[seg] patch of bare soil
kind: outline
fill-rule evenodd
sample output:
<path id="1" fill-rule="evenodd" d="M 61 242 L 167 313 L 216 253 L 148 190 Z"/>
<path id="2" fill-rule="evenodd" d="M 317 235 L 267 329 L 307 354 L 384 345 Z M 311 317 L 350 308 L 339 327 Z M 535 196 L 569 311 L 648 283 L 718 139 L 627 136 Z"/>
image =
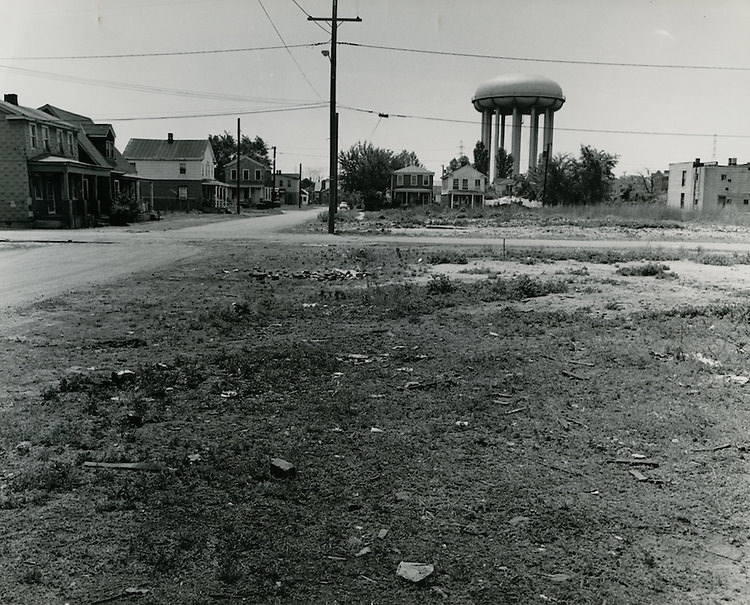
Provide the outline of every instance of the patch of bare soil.
<path id="1" fill-rule="evenodd" d="M 750 415 L 746 392 L 750 310 L 744 300 L 749 275 L 741 265 L 722 267 L 670 260 L 657 276 L 617 271 L 643 262 L 503 261 L 473 251 L 464 264 L 429 263 L 425 248 L 387 245 L 253 248 L 207 245 L 202 258 L 23 309 L 24 319 L 2 333 L 4 390 L 0 396 L 0 602 L 26 604 L 58 602 L 250 603 L 743 603 L 750 539 L 746 509 Z"/>

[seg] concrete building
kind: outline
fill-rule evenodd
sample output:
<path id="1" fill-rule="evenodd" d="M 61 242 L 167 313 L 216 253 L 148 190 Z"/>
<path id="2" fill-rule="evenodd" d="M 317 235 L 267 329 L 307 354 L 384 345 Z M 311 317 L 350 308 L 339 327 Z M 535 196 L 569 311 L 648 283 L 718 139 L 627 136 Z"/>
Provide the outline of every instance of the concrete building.
<path id="1" fill-rule="evenodd" d="M 488 183 L 486 175 L 467 164 L 456 170 L 445 175 L 442 179 L 441 201 L 451 208 L 458 206 L 479 207 L 483 205 Z"/>
<path id="2" fill-rule="evenodd" d="M 540 116 L 544 115 L 543 139 L 542 152 L 551 156 L 553 143 L 554 113 L 561 108 L 565 101 L 561 87 L 554 81 L 546 77 L 521 74 L 506 74 L 483 83 L 476 90 L 472 102 L 476 110 L 482 113 L 481 141 L 490 152 L 490 183 L 495 181 L 497 149 L 506 149 L 506 117 L 510 116 L 512 120 L 510 154 L 513 158 L 513 166 L 514 174 L 520 174 L 521 154 L 522 124 L 524 115 L 530 115 L 529 156 L 528 165 L 530 169 L 536 166 L 538 157 L 539 121 Z"/>
<path id="3" fill-rule="evenodd" d="M 746 212 L 750 211 L 750 163 L 738 164 L 736 158 L 729 158 L 727 165 L 720 165 L 716 162 L 701 162 L 699 158 L 694 161 L 670 164 L 667 198 L 668 207 L 700 212 L 727 210 Z"/>

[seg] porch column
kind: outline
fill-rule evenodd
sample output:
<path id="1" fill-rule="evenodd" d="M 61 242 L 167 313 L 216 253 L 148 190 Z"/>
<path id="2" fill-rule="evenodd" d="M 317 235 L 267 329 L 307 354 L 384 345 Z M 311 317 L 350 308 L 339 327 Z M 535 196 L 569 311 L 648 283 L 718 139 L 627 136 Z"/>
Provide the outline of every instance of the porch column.
<path id="1" fill-rule="evenodd" d="M 75 226 L 74 222 L 73 207 L 69 189 L 70 185 L 70 180 L 68 172 L 66 170 L 63 174 L 63 179 L 61 201 L 64 209 L 64 213 L 67 214 L 68 228 L 72 228 Z"/>

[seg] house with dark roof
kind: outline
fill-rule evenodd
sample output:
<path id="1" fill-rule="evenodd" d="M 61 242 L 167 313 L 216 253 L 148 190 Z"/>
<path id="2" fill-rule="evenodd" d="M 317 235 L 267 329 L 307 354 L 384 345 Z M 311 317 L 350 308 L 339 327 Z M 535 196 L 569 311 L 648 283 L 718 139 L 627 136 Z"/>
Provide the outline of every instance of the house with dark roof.
<path id="1" fill-rule="evenodd" d="M 169 132 L 167 139 L 130 139 L 123 153 L 128 161 L 134 164 L 138 175 L 152 182 L 154 207 L 158 211 L 187 211 L 208 208 L 228 208 L 228 184 L 217 181 L 214 177 L 216 158 L 208 138 L 197 140 L 178 140 Z"/>
<path id="2" fill-rule="evenodd" d="M 139 207 L 141 213 L 148 213 L 154 210 L 151 198 L 151 189 L 148 182 L 137 174 L 134 164 L 127 161 L 115 145 L 115 132 L 111 124 L 98 124 L 88 117 L 47 104 L 38 109 L 79 128 L 77 135 L 79 159 L 83 161 L 109 170 L 109 183 L 94 180 L 84 186 L 89 199 L 91 212 L 99 221 L 110 216 L 112 201 L 134 200 Z"/>
<path id="3" fill-rule="evenodd" d="M 110 167 L 100 165 L 79 154 L 78 127 L 43 111 L 19 105 L 17 94 L 6 94 L 0 104 L 0 184 L 0 225 L 8 227 L 79 227 L 91 224 L 100 185 L 105 190 L 109 181 Z"/>
<path id="4" fill-rule="evenodd" d="M 430 171 L 423 167 L 411 165 L 395 171 L 391 174 L 391 179 L 390 194 L 391 202 L 394 207 L 418 204 L 422 205 L 428 204 L 432 201 L 433 193 L 433 184 L 434 172 Z"/>
<path id="5" fill-rule="evenodd" d="M 238 187 L 240 203 L 244 206 L 256 206 L 271 201 L 271 192 L 266 183 L 270 183 L 270 171 L 266 165 L 252 157 L 241 155 L 239 163 L 239 172 L 237 158 L 230 160 L 225 166 L 225 177 L 230 188 L 229 195 L 231 201 L 236 204 Z"/>

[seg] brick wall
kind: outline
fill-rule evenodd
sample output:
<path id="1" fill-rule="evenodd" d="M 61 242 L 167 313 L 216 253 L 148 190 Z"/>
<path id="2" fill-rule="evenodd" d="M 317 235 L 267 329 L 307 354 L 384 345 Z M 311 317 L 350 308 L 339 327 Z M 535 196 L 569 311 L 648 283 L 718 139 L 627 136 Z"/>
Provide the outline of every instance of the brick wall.
<path id="1" fill-rule="evenodd" d="M 31 227 L 33 222 L 29 212 L 31 201 L 27 163 L 26 142 L 28 127 L 27 123 L 23 121 L 8 122 L 4 116 L 0 116 L 0 227 Z"/>

